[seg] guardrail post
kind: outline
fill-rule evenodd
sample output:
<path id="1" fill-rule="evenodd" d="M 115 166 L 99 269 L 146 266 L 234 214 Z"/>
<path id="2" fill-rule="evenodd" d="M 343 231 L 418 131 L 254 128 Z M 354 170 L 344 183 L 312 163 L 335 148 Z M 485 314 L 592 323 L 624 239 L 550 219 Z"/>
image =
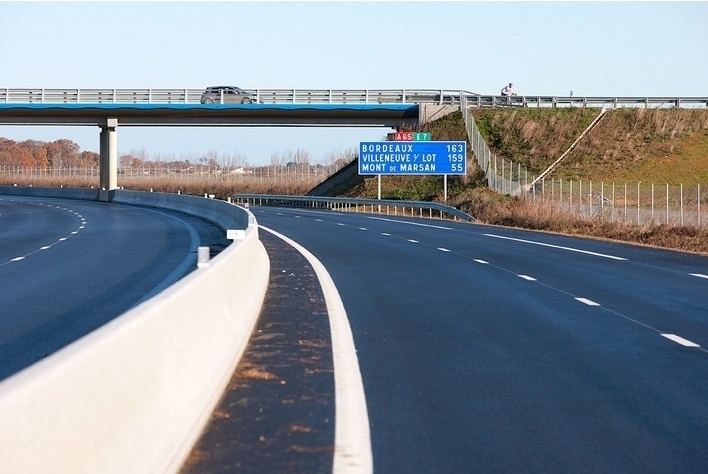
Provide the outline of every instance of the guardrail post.
<path id="1" fill-rule="evenodd" d="M 210 247 L 206 246 L 199 246 L 198 249 L 198 259 L 197 268 L 204 268 L 209 266 L 210 254 Z"/>

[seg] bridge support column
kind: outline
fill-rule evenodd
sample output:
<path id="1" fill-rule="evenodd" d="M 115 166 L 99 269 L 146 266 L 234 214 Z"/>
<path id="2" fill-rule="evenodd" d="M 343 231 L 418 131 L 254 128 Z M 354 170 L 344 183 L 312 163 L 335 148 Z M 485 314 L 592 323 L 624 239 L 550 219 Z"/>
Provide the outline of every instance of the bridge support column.
<path id="1" fill-rule="evenodd" d="M 100 125 L 101 129 L 100 136 L 100 161 L 99 166 L 100 170 L 99 201 L 109 202 L 110 198 L 110 191 L 117 189 L 117 134 L 116 130 L 118 123 L 118 118 L 108 118 L 105 125 Z"/>

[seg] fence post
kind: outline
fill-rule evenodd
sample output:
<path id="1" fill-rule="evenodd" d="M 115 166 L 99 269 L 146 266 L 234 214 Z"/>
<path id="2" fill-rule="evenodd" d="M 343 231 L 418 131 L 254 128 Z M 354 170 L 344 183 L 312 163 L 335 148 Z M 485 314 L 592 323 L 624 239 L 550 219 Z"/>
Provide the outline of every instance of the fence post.
<path id="1" fill-rule="evenodd" d="M 640 186 L 641 182 L 640 180 L 637 184 L 637 225 L 640 225 Z"/>
<path id="2" fill-rule="evenodd" d="M 667 181 L 666 186 L 666 224 L 668 227 L 669 223 L 669 184 Z"/>
<path id="3" fill-rule="evenodd" d="M 654 184 L 652 181 L 651 190 L 651 215 L 652 225 L 654 222 L 654 195 L 655 197 L 654 190 Z"/>
<path id="4" fill-rule="evenodd" d="M 501 185 L 501 189 L 502 195 L 504 192 L 504 177 L 505 165 L 505 161 L 506 160 L 502 159 L 501 174 L 501 178 L 502 180 Z"/>
<path id="5" fill-rule="evenodd" d="M 684 224 L 684 212 L 683 191 L 683 183 L 680 183 L 680 218 L 681 226 L 685 225 Z"/>

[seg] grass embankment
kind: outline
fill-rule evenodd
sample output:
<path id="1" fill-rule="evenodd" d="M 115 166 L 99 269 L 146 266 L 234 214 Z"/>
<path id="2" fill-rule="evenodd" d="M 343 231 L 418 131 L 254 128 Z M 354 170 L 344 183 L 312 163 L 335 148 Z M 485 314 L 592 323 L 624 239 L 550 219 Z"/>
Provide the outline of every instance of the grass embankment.
<path id="1" fill-rule="evenodd" d="M 555 178 L 612 182 L 650 182 L 670 184 L 708 182 L 708 109 L 643 109 L 625 108 L 608 111 L 599 123 L 574 149 L 552 173 Z M 535 174 L 539 174 L 562 155 L 600 112 L 597 108 L 526 109 L 478 109 L 474 111 L 475 120 L 490 149 L 498 155 L 520 164 Z"/>

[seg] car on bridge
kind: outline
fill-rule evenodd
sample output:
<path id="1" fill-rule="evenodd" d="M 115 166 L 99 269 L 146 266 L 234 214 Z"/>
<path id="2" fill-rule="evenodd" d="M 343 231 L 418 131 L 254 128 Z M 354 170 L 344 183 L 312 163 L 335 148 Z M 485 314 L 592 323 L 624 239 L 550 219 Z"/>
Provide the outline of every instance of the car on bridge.
<path id="1" fill-rule="evenodd" d="M 200 101 L 203 104 L 212 104 L 216 103 L 223 104 L 232 103 L 247 104 L 259 102 L 257 96 L 254 92 L 247 91 L 235 86 L 210 86 L 203 92 Z"/>

